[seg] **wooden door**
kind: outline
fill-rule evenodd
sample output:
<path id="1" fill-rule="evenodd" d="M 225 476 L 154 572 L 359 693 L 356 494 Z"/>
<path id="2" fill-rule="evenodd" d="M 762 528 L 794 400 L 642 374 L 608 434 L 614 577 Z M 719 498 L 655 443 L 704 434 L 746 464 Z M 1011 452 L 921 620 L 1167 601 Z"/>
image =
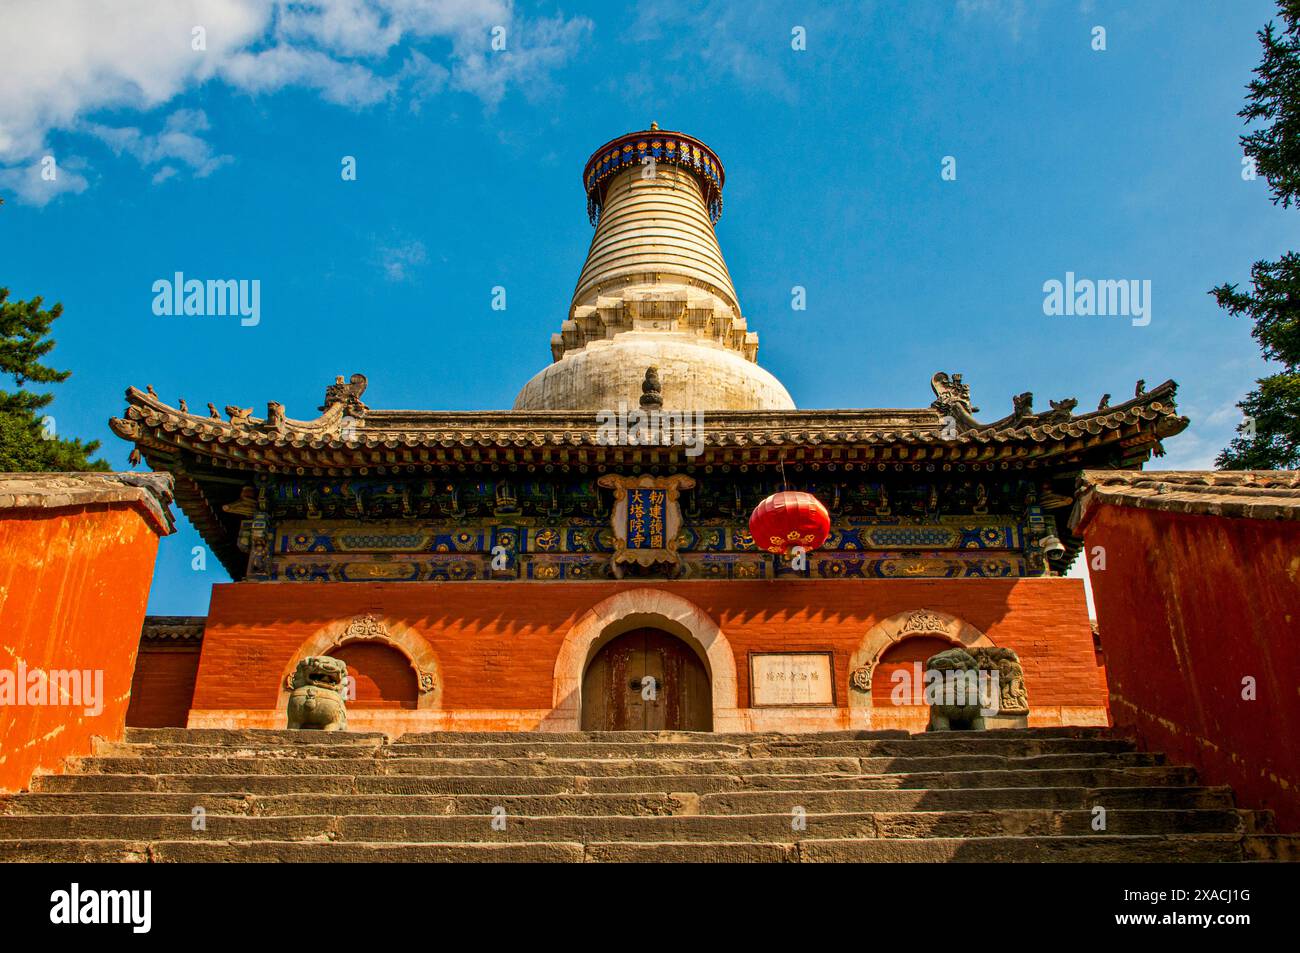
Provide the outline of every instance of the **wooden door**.
<path id="1" fill-rule="evenodd" d="M 704 665 L 694 651 L 681 640 L 658 629 L 642 628 L 618 636 L 601 649 L 588 667 L 583 684 L 581 725 L 583 730 L 673 730 L 712 731 L 712 707 L 711 686 Z"/>

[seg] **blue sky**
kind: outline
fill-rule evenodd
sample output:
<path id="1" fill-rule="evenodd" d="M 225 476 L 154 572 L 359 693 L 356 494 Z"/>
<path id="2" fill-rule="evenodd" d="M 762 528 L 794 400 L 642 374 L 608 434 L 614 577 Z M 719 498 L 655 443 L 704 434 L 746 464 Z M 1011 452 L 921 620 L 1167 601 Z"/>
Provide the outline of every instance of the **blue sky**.
<path id="1" fill-rule="evenodd" d="M 784 381 L 800 407 L 925 407 L 935 370 L 963 372 L 985 420 L 1009 413 L 1013 394 L 1032 389 L 1038 405 L 1068 395 L 1090 410 L 1104 391 L 1124 400 L 1137 380 L 1176 379 L 1192 428 L 1171 442 L 1161 468 L 1208 467 L 1240 418 L 1234 405 L 1265 369 L 1245 321 L 1221 313 L 1206 290 L 1295 245 L 1295 220 L 1269 203 L 1266 182 L 1242 180 L 1238 111 L 1260 49 L 1254 33 L 1276 12 L 1270 0 L 1114 3 L 983 0 L 827 5 L 654 2 L 628 5 L 354 0 L 295 5 L 259 0 L 6 1 L 0 59 L 8 63 L 0 107 L 0 286 L 65 305 L 52 361 L 74 372 L 52 405 L 60 434 L 102 439 L 105 458 L 123 470 L 129 448 L 106 428 L 128 385 L 152 384 L 164 399 L 255 408 L 279 399 L 291 417 L 310 418 L 334 375 L 368 374 L 367 403 L 380 408 L 501 409 L 546 361 L 591 236 L 579 177 L 586 157 L 605 140 L 656 121 L 709 142 L 727 167 L 726 207 L 717 231 L 764 365 Z M 192 277 L 260 279 L 261 321 L 154 315 L 152 283 L 179 270 Z M 1152 321 L 1043 315 L 1043 283 L 1070 271 L 1082 277 L 1151 280 Z M 162 545 L 150 611 L 202 614 L 221 568 L 189 569 L 197 536 L 187 523 Z M 790 309 L 792 286 L 807 288 L 807 311 Z M 956 157 L 956 181 L 940 178 L 943 156 Z M 507 311 L 490 309 L 496 285 L 507 288 Z M 356 181 L 340 177 L 342 157 L 356 157 Z M 58 164 L 54 183 L 39 178 L 45 155 Z M 790 48 L 793 27 L 806 28 L 806 51 Z M 1094 26 L 1106 28 L 1106 51 L 1092 50 Z M 504 27 L 505 51 L 492 51 L 493 27 Z M 192 50 L 194 26 L 203 25 L 206 50 Z"/>

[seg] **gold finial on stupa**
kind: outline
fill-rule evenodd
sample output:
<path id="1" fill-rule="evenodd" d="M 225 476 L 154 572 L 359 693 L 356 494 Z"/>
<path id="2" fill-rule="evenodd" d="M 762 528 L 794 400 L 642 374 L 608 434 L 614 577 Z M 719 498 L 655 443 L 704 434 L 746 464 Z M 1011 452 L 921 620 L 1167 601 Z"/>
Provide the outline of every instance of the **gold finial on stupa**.
<path id="1" fill-rule="evenodd" d="M 657 122 L 653 121 L 650 125 L 650 131 L 658 131 L 659 129 Z"/>

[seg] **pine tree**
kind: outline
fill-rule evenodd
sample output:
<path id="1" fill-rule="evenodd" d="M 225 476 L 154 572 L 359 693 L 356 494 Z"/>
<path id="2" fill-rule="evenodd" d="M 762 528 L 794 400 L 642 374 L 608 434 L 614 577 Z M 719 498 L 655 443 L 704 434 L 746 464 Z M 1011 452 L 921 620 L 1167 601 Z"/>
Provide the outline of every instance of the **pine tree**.
<path id="1" fill-rule="evenodd" d="M 27 383 L 50 384 L 65 381 L 71 372 L 55 370 L 41 362 L 56 344 L 50 336 L 51 326 L 63 312 L 60 303 L 48 310 L 42 308 L 42 298 L 10 302 L 8 289 L 0 288 L 0 374 L 13 380 L 16 390 L 0 389 L 0 472 L 70 471 L 109 470 L 107 462 L 88 459 L 98 450 L 99 442 L 58 438 L 39 412 L 53 401 L 52 393 L 35 393 L 24 388 Z"/>
<path id="2" fill-rule="evenodd" d="M 1253 336 L 1260 345 L 1264 357 L 1281 365 L 1280 371 L 1257 380 L 1257 387 L 1238 405 L 1248 420 L 1237 429 L 1239 434 L 1217 458 L 1216 465 L 1225 469 L 1300 469 L 1300 254 L 1289 252 L 1276 261 L 1257 261 L 1251 270 L 1251 293 L 1239 292 L 1236 284 L 1224 284 L 1211 291 L 1219 305 L 1235 316 L 1248 315 L 1254 322 Z M 1269 124 L 1240 138 L 1244 153 L 1268 182 L 1274 204 L 1300 209 L 1300 0 L 1278 0 L 1282 28 L 1279 32 L 1271 22 L 1258 34 L 1264 54 L 1248 87 L 1247 105 L 1238 114 L 1249 123 L 1261 121 Z"/>

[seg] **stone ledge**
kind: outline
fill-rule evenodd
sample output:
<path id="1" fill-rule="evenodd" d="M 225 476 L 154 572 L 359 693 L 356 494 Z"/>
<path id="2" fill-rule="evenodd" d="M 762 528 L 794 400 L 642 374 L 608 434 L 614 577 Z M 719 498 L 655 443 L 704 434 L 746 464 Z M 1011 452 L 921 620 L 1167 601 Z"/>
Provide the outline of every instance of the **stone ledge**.
<path id="1" fill-rule="evenodd" d="M 176 530 L 171 509 L 173 481 L 169 473 L 65 473 L 8 473 L 0 477 L 0 510 L 57 509 L 95 505 L 126 503 L 138 507 L 159 535 L 169 535 Z"/>
<path id="2" fill-rule="evenodd" d="M 201 643 L 206 624 L 206 616 L 145 616 L 142 630 L 142 641 L 165 644 L 172 643 Z"/>
<path id="3" fill-rule="evenodd" d="M 1086 524 L 1096 504 L 1101 503 L 1185 514 L 1269 520 L 1300 520 L 1300 471 L 1085 471 L 1080 475 L 1078 485 L 1081 495 L 1070 520 L 1071 528 L 1077 532 Z"/>

